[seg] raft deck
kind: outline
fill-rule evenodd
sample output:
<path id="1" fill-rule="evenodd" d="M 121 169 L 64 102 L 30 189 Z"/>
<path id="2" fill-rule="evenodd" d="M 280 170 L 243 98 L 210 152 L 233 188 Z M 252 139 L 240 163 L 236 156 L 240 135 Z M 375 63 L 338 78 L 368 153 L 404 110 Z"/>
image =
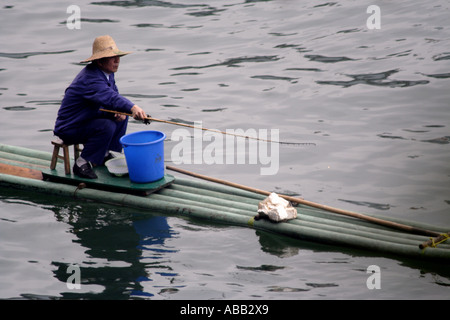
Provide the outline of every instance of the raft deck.
<path id="1" fill-rule="evenodd" d="M 109 173 L 105 166 L 100 166 L 92 168 L 99 178 L 95 179 L 89 179 L 81 178 L 73 174 L 66 175 L 63 166 L 57 166 L 56 170 L 47 169 L 43 169 L 42 172 L 44 180 L 54 182 L 78 186 L 83 183 L 83 187 L 88 187 L 93 189 L 130 194 L 140 195 L 144 196 L 150 194 L 170 185 L 175 180 L 174 176 L 167 174 L 159 180 L 147 183 L 135 183 L 129 180 L 128 175 L 120 176 L 115 176 Z"/>

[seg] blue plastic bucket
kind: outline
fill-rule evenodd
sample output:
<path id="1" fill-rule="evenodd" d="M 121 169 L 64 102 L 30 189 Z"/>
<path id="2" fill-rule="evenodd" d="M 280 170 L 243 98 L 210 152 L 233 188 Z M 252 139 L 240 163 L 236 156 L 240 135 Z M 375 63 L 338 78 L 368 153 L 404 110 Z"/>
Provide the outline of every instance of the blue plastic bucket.
<path id="1" fill-rule="evenodd" d="M 157 131 L 142 131 L 124 135 L 120 140 L 123 147 L 128 169 L 130 181 L 137 183 L 148 183 L 164 178 L 164 141 L 166 137 L 164 133 Z"/>

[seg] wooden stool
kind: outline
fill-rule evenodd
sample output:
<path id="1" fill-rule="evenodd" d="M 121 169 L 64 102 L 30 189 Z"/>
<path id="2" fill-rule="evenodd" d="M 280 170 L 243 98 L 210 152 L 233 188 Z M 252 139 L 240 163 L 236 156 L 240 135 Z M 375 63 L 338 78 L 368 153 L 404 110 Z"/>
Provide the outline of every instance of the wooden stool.
<path id="1" fill-rule="evenodd" d="M 56 167 L 57 161 L 58 159 L 62 159 L 64 161 L 65 173 L 67 175 L 71 173 L 70 164 L 69 146 L 72 146 L 67 144 L 65 144 L 59 137 L 51 142 L 54 146 L 54 148 L 51 162 L 50 169 L 54 170 Z M 73 145 L 74 149 L 74 155 L 75 161 L 80 156 L 80 152 L 81 150 L 78 143 Z M 63 155 L 61 156 L 60 157 L 59 153 L 61 147 L 63 150 Z"/>

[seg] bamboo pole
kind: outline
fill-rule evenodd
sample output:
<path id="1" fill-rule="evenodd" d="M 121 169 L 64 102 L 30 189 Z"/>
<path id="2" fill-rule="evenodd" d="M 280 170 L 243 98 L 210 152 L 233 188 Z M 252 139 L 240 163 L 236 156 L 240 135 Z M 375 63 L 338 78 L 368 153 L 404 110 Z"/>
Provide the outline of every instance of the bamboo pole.
<path id="1" fill-rule="evenodd" d="M 40 151 L 28 148 L 15 146 L 0 144 L 0 151 L 19 155 L 30 158 L 34 158 L 48 161 L 49 164 L 52 158 L 52 153 L 43 151 Z"/>
<path id="2" fill-rule="evenodd" d="M 0 173 L 10 175 L 18 176 L 33 179 L 42 180 L 43 178 L 42 172 L 38 170 L 29 168 L 20 167 L 12 165 L 1 163 L 0 164 Z"/>
<path id="3" fill-rule="evenodd" d="M 440 235 L 440 233 L 407 225 L 370 216 L 350 211 L 332 207 L 295 197 L 280 195 L 279 196 L 294 203 L 301 204 L 323 210 L 364 220 L 381 225 L 416 234 L 436 237 Z M 270 195 L 270 192 L 223 180 L 192 172 L 171 166 L 166 166 L 167 169 L 213 182 L 218 183 L 266 195 Z"/>

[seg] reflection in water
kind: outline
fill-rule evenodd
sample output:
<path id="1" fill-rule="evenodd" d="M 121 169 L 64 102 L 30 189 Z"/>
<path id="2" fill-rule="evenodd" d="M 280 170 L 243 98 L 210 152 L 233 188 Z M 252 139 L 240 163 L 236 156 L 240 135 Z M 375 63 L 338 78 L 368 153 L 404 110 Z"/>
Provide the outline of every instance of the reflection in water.
<path id="1" fill-rule="evenodd" d="M 383 72 L 378 73 L 347 75 L 346 76 L 353 78 L 353 80 L 347 81 L 316 81 L 316 83 L 321 84 L 336 85 L 344 87 L 344 88 L 353 86 L 359 84 L 363 84 L 377 86 L 389 87 L 393 88 L 398 87 L 409 87 L 417 85 L 429 84 L 429 80 L 395 80 L 385 81 L 389 76 L 398 72 L 399 70 L 395 70 L 390 70 Z"/>
<path id="2" fill-rule="evenodd" d="M 65 203 L 64 199 L 56 200 L 52 197 L 38 203 L 54 212 L 57 220 L 70 226 L 70 232 L 77 236 L 75 241 L 84 251 L 85 257 L 72 261 L 70 256 L 63 260 L 50 262 L 55 268 L 52 272 L 59 281 L 66 283 L 70 275 L 68 268 L 73 264 L 80 266 L 81 290 L 66 290 L 60 294 L 63 299 L 111 299 L 118 300 L 150 298 L 167 294 L 174 294 L 187 285 L 179 285 L 176 278 L 186 276 L 176 272 L 177 262 L 172 262 L 179 250 L 169 245 L 166 240 L 178 237 L 179 233 L 170 226 L 166 217 L 155 214 L 138 214 L 129 209 L 110 207 L 96 203 Z M 263 252 L 282 258 L 288 258 L 298 255 L 301 248 L 294 240 L 255 230 Z M 263 264 L 258 266 L 250 265 L 236 265 L 236 269 L 244 272 L 283 273 L 286 266 Z M 304 291 L 304 288 L 269 287 L 268 292 L 293 292 Z M 54 299 L 55 297 L 28 296 L 24 293 L 23 298 L 32 299 Z M 315 249 L 320 250 L 321 246 L 311 244 Z"/>
<path id="3" fill-rule="evenodd" d="M 365 206 L 369 208 L 373 208 L 379 210 L 388 210 L 392 207 L 391 206 L 390 204 L 372 203 L 374 202 L 360 201 L 349 200 L 343 199 L 338 199 L 341 201 L 345 202 L 350 203 L 361 206 Z"/>
<path id="4" fill-rule="evenodd" d="M 148 274 L 144 277 L 138 278 L 138 282 L 152 281 L 150 270 L 163 277 L 170 277 L 172 280 L 179 275 L 176 272 L 172 272 L 172 267 L 166 264 L 164 259 L 168 259 L 167 254 L 177 252 L 178 250 L 166 246 L 165 241 L 169 238 L 176 236 L 176 233 L 172 230 L 167 222 L 167 218 L 162 216 L 155 216 L 148 219 L 137 220 L 137 221 L 132 222 L 136 232 L 140 238 L 138 248 L 141 252 L 140 262 L 144 264 Z M 141 286 L 141 288 L 137 290 L 136 289 L 131 292 L 131 296 L 152 296 L 155 294 L 144 291 Z M 176 292 L 177 288 L 162 288 L 158 289 L 165 292 Z"/>
<path id="5" fill-rule="evenodd" d="M 305 55 L 305 58 L 307 58 L 311 61 L 326 63 L 333 63 L 347 61 L 352 61 L 356 59 L 354 59 L 343 56 L 341 57 L 331 57 L 320 55 Z"/>
<path id="6" fill-rule="evenodd" d="M 37 108 L 32 107 L 18 106 L 10 106 L 8 107 L 3 107 L 3 109 L 10 111 L 28 111 L 36 109 Z"/>
<path id="7" fill-rule="evenodd" d="M 101 286 L 105 289 L 101 292 L 78 292 L 74 290 L 61 293 L 64 298 L 76 299 L 82 297 L 86 299 L 130 299 L 130 297 L 153 296 L 155 292 L 145 292 L 143 282 L 153 281 L 154 276 L 177 277 L 176 273 L 170 273 L 170 267 L 166 265 L 167 253 L 174 253 L 175 249 L 167 248 L 165 244 L 166 240 L 176 235 L 169 225 L 165 216 L 138 217 L 123 210 L 96 208 L 89 206 L 76 206 L 77 210 L 60 206 L 52 208 L 59 221 L 63 221 L 72 227 L 71 231 L 78 237 L 77 242 L 84 248 L 88 257 L 80 264 L 81 286 L 85 288 Z M 56 266 L 55 275 L 61 282 L 66 282 L 68 278 L 67 269 L 71 263 L 67 261 L 55 261 L 51 264 Z"/>
<path id="8" fill-rule="evenodd" d="M 298 78 L 284 77 L 280 76 L 264 75 L 256 75 L 250 77 L 254 79 L 269 80 L 278 80 L 287 81 L 292 83 L 296 83 Z"/>
<path id="9" fill-rule="evenodd" d="M 184 4 L 168 2 L 169 1 L 151 0 L 127 0 L 129 1 L 123 0 L 124 1 L 117 0 L 119 1 L 109 1 L 93 2 L 90 4 L 99 5 L 111 6 L 130 7 L 141 7 L 150 6 L 155 7 L 178 8 L 182 8 L 203 7 L 208 7 L 207 5 L 197 4 L 188 5 Z"/>
<path id="10" fill-rule="evenodd" d="M 0 52 L 0 57 L 10 58 L 15 59 L 25 59 L 32 56 L 46 55 L 55 54 L 64 54 L 73 52 L 76 50 L 65 50 L 65 51 L 45 52 L 28 52 L 10 53 Z"/>
<path id="11" fill-rule="evenodd" d="M 243 57 L 231 58 L 226 60 L 222 62 L 217 63 L 203 66 L 188 66 L 172 68 L 171 70 L 178 70 L 195 69 L 199 69 L 215 67 L 219 66 L 234 67 L 240 67 L 240 64 L 250 62 L 258 62 L 256 63 L 265 62 L 271 62 L 278 61 L 280 58 L 276 56 L 254 56 L 250 57 Z"/>
<path id="12" fill-rule="evenodd" d="M 438 74 L 425 74 L 426 76 L 439 79 L 443 79 L 450 78 L 450 73 L 440 73 Z"/>

